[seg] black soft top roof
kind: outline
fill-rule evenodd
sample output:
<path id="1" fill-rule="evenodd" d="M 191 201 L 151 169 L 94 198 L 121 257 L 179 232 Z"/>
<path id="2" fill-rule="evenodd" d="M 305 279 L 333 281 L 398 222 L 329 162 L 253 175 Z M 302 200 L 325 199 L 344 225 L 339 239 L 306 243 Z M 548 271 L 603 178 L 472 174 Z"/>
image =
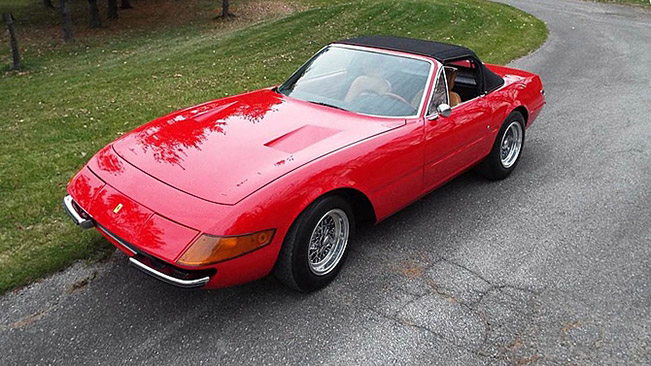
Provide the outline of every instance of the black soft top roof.
<path id="1" fill-rule="evenodd" d="M 456 45 L 425 40 L 400 37 L 374 35 L 341 40 L 335 43 L 342 44 L 371 47 L 408 53 L 431 57 L 443 63 L 457 60 L 470 58 L 474 59 L 479 66 L 483 81 L 483 85 L 480 87 L 483 92 L 489 92 L 501 86 L 504 82 L 502 78 L 484 66 L 484 65 L 474 52 L 468 48 Z"/>
<path id="2" fill-rule="evenodd" d="M 449 44 L 425 40 L 399 37 L 374 35 L 372 36 L 359 37 L 342 40 L 335 43 L 379 48 L 427 56 L 434 58 L 442 62 L 449 61 L 470 56 L 478 59 L 473 51 L 465 47 Z"/>

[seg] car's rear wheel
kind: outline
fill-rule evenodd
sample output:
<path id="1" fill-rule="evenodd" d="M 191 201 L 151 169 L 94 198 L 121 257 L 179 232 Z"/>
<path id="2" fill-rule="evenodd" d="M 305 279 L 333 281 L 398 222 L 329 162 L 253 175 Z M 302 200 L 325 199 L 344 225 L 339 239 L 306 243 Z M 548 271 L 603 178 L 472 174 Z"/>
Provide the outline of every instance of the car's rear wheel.
<path id="1" fill-rule="evenodd" d="M 524 118 L 520 112 L 514 111 L 507 117 L 499 131 L 496 139 L 490 153 L 478 167 L 478 171 L 487 178 L 493 180 L 497 180 L 507 178 L 515 168 L 520 158 L 524 144 L 525 132 L 524 128 L 525 124 Z"/>
<path id="2" fill-rule="evenodd" d="M 282 282 L 289 287 L 302 292 L 309 292 L 317 290 L 329 284 L 337 275 L 341 269 L 348 253 L 349 240 L 354 230 L 355 224 L 351 206 L 342 198 L 338 196 L 329 196 L 319 199 L 313 203 L 301 213 L 287 233 L 274 270 L 275 276 Z"/>

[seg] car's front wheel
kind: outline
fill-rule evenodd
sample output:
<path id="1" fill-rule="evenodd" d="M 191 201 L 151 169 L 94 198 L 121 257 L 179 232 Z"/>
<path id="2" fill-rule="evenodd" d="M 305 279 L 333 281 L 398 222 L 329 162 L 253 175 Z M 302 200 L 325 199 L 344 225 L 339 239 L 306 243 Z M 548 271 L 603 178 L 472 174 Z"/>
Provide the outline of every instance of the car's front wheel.
<path id="1" fill-rule="evenodd" d="M 309 292 L 317 290 L 325 286 L 335 278 L 343 265 L 348 252 L 349 240 L 354 230 L 355 224 L 351 207 L 343 198 L 336 196 L 328 196 L 320 199 L 311 204 L 296 220 L 286 235 L 278 260 L 274 269 L 274 273 L 279 280 L 289 287 L 302 292 Z"/>
<path id="2" fill-rule="evenodd" d="M 515 168 L 520 158 L 524 144 L 525 130 L 524 128 L 525 124 L 524 118 L 520 112 L 514 110 L 506 119 L 500 129 L 491 151 L 489 155 L 482 161 L 478 167 L 479 172 L 485 177 L 492 180 L 497 180 L 506 178 Z"/>

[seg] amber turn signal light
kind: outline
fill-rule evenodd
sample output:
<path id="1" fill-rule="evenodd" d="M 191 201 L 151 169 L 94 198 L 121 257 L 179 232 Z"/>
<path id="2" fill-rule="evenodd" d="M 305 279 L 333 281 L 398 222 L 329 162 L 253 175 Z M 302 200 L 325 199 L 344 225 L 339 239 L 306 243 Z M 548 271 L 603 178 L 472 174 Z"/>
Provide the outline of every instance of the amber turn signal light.
<path id="1" fill-rule="evenodd" d="M 194 241 L 177 262 L 178 264 L 188 266 L 199 266 L 212 264 L 230 259 L 260 248 L 270 243 L 273 237 L 275 230 L 271 229 L 241 236 L 223 237 L 215 236 L 204 234 Z"/>

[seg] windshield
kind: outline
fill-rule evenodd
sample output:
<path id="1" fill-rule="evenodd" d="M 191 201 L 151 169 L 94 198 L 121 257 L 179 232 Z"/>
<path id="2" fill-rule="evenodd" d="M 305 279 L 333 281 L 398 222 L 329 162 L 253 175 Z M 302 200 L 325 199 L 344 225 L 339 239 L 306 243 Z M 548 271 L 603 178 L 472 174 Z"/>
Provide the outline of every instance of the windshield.
<path id="1" fill-rule="evenodd" d="M 431 66 L 427 61 L 403 56 L 334 46 L 329 46 L 316 55 L 277 89 L 280 93 L 309 102 L 369 115 L 399 117 L 414 116 L 418 114 Z"/>

